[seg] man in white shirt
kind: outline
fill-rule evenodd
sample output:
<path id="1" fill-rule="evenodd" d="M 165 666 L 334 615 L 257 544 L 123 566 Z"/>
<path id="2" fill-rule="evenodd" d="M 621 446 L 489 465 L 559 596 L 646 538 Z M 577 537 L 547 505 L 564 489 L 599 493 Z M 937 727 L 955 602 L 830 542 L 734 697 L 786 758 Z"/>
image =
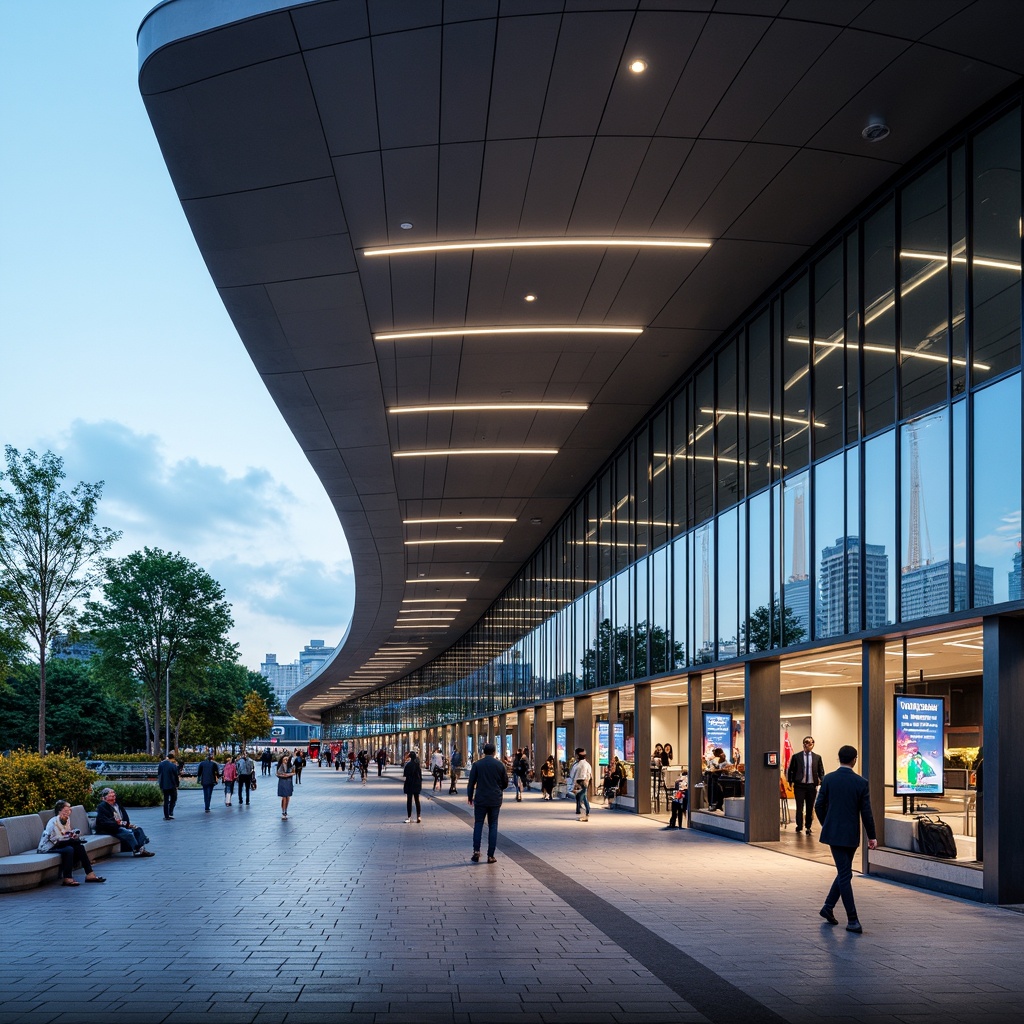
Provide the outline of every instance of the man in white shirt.
<path id="1" fill-rule="evenodd" d="M 430 761 L 431 772 L 434 780 L 433 790 L 440 790 L 442 786 L 442 782 L 444 771 L 445 758 L 441 746 L 438 746 L 432 754 Z"/>
<path id="2" fill-rule="evenodd" d="M 589 820 L 590 806 L 588 796 L 588 788 L 593 775 L 593 769 L 588 761 L 585 749 L 576 747 L 576 760 L 571 768 L 568 783 L 570 792 L 575 794 L 577 820 L 585 822 Z"/>

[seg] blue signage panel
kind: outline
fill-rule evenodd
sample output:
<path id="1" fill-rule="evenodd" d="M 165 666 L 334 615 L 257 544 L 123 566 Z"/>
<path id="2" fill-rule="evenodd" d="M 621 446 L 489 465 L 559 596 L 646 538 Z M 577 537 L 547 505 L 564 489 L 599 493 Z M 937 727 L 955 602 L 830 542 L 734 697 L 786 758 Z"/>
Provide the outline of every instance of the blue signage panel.
<path id="1" fill-rule="evenodd" d="M 721 747 L 725 754 L 727 762 L 731 759 L 733 718 L 732 713 L 708 712 L 703 712 L 703 753 L 706 760 L 716 747 Z"/>
<path id="2" fill-rule="evenodd" d="M 943 776 L 944 698 L 918 695 L 895 695 L 894 702 L 895 763 L 894 767 L 895 791 L 896 796 L 911 796 L 920 794 L 941 795 L 944 791 Z"/>

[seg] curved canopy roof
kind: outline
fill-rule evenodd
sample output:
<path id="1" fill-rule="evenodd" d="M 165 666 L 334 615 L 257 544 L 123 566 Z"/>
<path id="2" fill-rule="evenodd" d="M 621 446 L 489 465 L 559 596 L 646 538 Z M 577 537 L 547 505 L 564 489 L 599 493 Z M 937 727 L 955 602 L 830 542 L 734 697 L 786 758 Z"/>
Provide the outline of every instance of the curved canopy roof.
<path id="1" fill-rule="evenodd" d="M 150 13 L 140 32 L 140 87 L 174 184 L 216 286 L 252 359 L 338 511 L 355 562 L 356 602 L 352 624 L 334 660 L 288 701 L 291 714 L 318 722 L 321 709 L 400 677 L 444 651 L 479 618 L 637 421 L 751 303 L 845 215 L 929 144 L 1024 73 L 1024 5 L 1017 0 L 830 0 L 333 0 L 295 5 L 169 0 Z M 373 254 L 375 248 L 462 243 L 453 249 Z M 861 135 L 871 123 L 886 123 L 892 134 L 874 143 Z"/>

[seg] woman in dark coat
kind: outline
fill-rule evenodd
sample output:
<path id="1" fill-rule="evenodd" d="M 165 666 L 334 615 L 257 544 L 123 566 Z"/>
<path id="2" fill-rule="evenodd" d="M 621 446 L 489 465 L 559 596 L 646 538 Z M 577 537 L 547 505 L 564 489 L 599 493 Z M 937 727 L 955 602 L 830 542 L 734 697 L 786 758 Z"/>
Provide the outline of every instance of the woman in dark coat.
<path id="1" fill-rule="evenodd" d="M 420 796 L 423 778 L 421 766 L 417 752 L 414 750 L 409 752 L 403 771 L 404 779 L 404 791 L 407 796 L 407 816 L 406 823 L 412 822 L 412 810 L 414 800 L 416 809 L 416 823 L 421 822 Z"/>

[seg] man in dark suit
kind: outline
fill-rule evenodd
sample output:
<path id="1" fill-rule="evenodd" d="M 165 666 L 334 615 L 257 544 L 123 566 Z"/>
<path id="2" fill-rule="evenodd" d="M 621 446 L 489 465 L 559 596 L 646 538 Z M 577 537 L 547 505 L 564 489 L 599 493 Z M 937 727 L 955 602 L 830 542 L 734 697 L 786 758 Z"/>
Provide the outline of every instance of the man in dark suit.
<path id="1" fill-rule="evenodd" d="M 854 771 L 858 753 L 855 747 L 845 744 L 838 752 L 840 768 L 824 777 L 814 807 L 815 814 L 822 826 L 820 842 L 829 846 L 837 869 L 837 875 L 819 913 L 830 925 L 838 924 L 833 910 L 841 897 L 848 918 L 847 931 L 859 933 L 863 930 L 858 918 L 852 890 L 852 867 L 854 854 L 860 843 L 862 823 L 868 838 L 869 850 L 877 847 L 875 827 L 870 802 L 868 781 Z"/>
<path id="2" fill-rule="evenodd" d="M 814 739 L 810 735 L 803 738 L 803 751 L 791 757 L 787 772 L 787 779 L 793 787 L 796 804 L 796 831 L 797 835 L 806 825 L 806 834 L 810 835 L 812 830 L 813 810 L 818 787 L 825 775 L 822 758 L 814 750 Z"/>
<path id="3" fill-rule="evenodd" d="M 469 773 L 467 793 L 468 803 L 474 807 L 474 824 L 472 861 L 479 862 L 484 820 L 488 825 L 488 863 L 496 863 L 495 850 L 496 846 L 498 817 L 503 798 L 503 792 L 508 785 L 508 776 L 504 764 L 495 757 L 496 746 L 489 742 L 483 745 L 484 757 L 474 762 Z"/>

